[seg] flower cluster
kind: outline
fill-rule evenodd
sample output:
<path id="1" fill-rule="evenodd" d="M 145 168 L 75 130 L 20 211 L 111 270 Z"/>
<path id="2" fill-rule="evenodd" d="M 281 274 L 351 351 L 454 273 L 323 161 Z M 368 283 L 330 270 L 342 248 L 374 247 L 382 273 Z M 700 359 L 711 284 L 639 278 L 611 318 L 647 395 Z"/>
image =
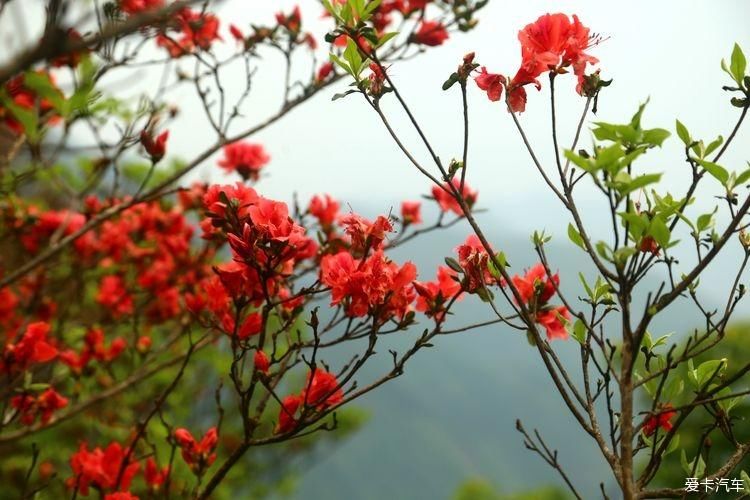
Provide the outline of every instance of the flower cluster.
<path id="1" fill-rule="evenodd" d="M 68 404 L 67 398 L 63 397 L 52 388 L 48 388 L 36 397 L 28 393 L 15 396 L 11 399 L 11 407 L 15 408 L 19 413 L 21 422 L 25 425 L 33 425 L 39 416 L 42 424 L 47 424 L 52 418 L 55 411 L 65 408 Z"/>
<path id="2" fill-rule="evenodd" d="M 356 259 L 349 251 L 342 251 L 336 254 L 323 256 L 320 267 L 320 278 L 322 283 L 331 288 L 331 305 L 343 304 L 347 315 L 351 317 L 361 317 L 369 315 L 385 320 L 394 317 L 404 318 L 411 309 L 411 305 L 416 296 L 412 283 L 416 277 L 416 267 L 409 261 L 400 267 L 388 258 L 382 251 L 378 250 L 365 259 Z"/>
<path id="3" fill-rule="evenodd" d="M 4 104 L 0 103 L 0 122 L 14 134 L 20 135 L 25 132 L 24 126 L 18 117 L 25 114 L 33 114 L 36 121 L 41 125 L 47 124 L 52 125 L 59 123 L 60 119 L 50 99 L 39 95 L 27 84 L 25 75 L 21 74 L 7 81 L 2 89 L 8 97 L 7 101 L 3 100 Z M 62 96 L 62 92 L 55 85 L 55 81 L 51 74 L 39 71 L 34 76 L 38 78 L 47 80 L 48 85 Z"/>
<path id="4" fill-rule="evenodd" d="M 515 75 L 511 78 L 498 74 L 490 73 L 483 67 L 475 80 L 479 88 L 487 93 L 488 98 L 492 101 L 500 100 L 504 87 L 507 91 L 507 100 L 510 111 L 521 112 L 525 110 L 527 98 L 525 86 L 531 84 L 541 88 L 538 78 L 544 73 L 561 74 L 568 72 L 569 67 L 578 78 L 577 92 L 583 93 L 586 67 L 590 64 L 595 64 L 599 61 L 585 51 L 599 43 L 599 39 L 590 35 L 589 29 L 582 24 L 576 15 L 571 20 L 565 13 L 544 14 L 534 22 L 529 24 L 519 32 L 518 37 L 521 47 L 521 64 Z"/>
<path id="5" fill-rule="evenodd" d="M 90 488 L 93 487 L 103 493 L 115 493 L 120 489 L 127 490 L 140 468 L 140 464 L 136 461 L 130 461 L 128 449 L 122 447 L 118 442 L 112 442 L 103 451 L 99 446 L 89 451 L 88 446 L 84 441 L 80 446 L 77 452 L 71 456 L 70 463 L 73 474 L 67 481 L 67 485 L 84 496 L 88 496 Z"/>
<path id="6" fill-rule="evenodd" d="M 535 316 L 536 322 L 545 328 L 548 340 L 567 339 L 569 335 L 566 326 L 570 319 L 570 314 L 565 306 L 552 306 L 547 303 L 555 295 L 559 282 L 559 274 L 549 275 L 544 265 L 540 263 L 528 270 L 524 276 L 516 275 L 511 278 L 513 285 L 517 290 L 521 300 Z"/>
<path id="7" fill-rule="evenodd" d="M 218 443 L 218 432 L 216 427 L 209 428 L 199 442 L 193 436 L 187 429 L 181 428 L 175 430 L 174 437 L 181 450 L 181 454 L 185 462 L 196 475 L 202 475 L 205 470 L 213 464 L 216 458 L 215 450 Z"/>
<path id="8" fill-rule="evenodd" d="M 279 434 L 289 432 L 296 428 L 300 422 L 301 413 L 310 408 L 320 412 L 332 406 L 339 404 L 343 399 L 344 393 L 335 375 L 321 368 L 315 368 L 309 372 L 303 389 L 299 394 L 289 395 L 282 400 L 278 423 L 275 432 Z"/>
<path id="9" fill-rule="evenodd" d="M 236 142 L 223 147 L 224 157 L 217 164 L 228 172 L 236 172 L 245 180 L 250 179 L 254 181 L 258 180 L 261 168 L 265 166 L 270 160 L 270 156 L 266 152 L 262 145 L 248 142 Z"/>

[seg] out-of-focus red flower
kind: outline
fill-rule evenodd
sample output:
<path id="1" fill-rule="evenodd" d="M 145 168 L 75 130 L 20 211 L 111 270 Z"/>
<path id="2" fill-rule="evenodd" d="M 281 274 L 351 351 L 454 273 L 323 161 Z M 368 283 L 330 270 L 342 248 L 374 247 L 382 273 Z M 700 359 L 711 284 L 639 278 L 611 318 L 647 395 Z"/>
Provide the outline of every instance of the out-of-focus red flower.
<path id="1" fill-rule="evenodd" d="M 245 40 L 245 36 L 243 32 L 235 25 L 230 23 L 229 28 L 230 33 L 235 40 L 239 43 L 244 45 Z"/>
<path id="2" fill-rule="evenodd" d="M 66 480 L 67 487 L 76 488 L 84 496 L 88 496 L 90 485 L 104 492 L 110 491 L 117 487 L 127 490 L 133 478 L 140 468 L 140 464 L 136 462 L 124 462 L 128 456 L 128 450 L 115 441 L 102 450 L 98 446 L 89 452 L 87 443 L 83 442 L 76 453 L 71 456 L 70 463 L 74 475 Z M 123 462 L 126 463 L 118 485 L 118 479 Z"/>
<path id="3" fill-rule="evenodd" d="M 295 6 L 290 14 L 285 14 L 282 12 L 278 12 L 275 17 L 278 25 L 283 27 L 295 34 L 299 32 L 301 27 L 301 14 L 299 6 Z"/>
<path id="4" fill-rule="evenodd" d="M 216 458 L 215 449 L 218 443 L 218 433 L 216 427 L 211 427 L 204 435 L 202 439 L 198 442 L 186 428 L 180 428 L 174 431 L 174 436 L 176 441 L 181 450 L 182 456 L 186 463 L 196 475 L 201 475 L 206 469 L 212 465 Z"/>
<path id="5" fill-rule="evenodd" d="M 305 405 L 315 407 L 319 410 L 338 404 L 343 400 L 343 392 L 342 388 L 338 387 L 339 383 L 335 375 L 321 368 L 317 368 L 309 374 L 303 392 Z"/>
<path id="6" fill-rule="evenodd" d="M 311 51 L 317 50 L 318 44 L 313 34 L 308 32 L 304 34 L 303 41 Z"/>
<path id="7" fill-rule="evenodd" d="M 179 37 L 168 34 L 162 34 L 157 37 L 157 44 L 167 49 L 171 57 L 177 58 L 194 52 L 198 49 L 209 50 L 214 40 L 221 40 L 219 33 L 219 19 L 209 12 L 199 12 L 186 8 L 179 11 L 175 19 Z"/>
<path id="8" fill-rule="evenodd" d="M 659 428 L 668 433 L 673 427 L 671 419 L 677 415 L 677 412 L 673 410 L 673 406 L 667 402 L 656 414 L 651 414 L 645 421 L 642 428 L 645 435 L 650 436 L 654 434 Z"/>
<path id="9" fill-rule="evenodd" d="M 170 471 L 169 466 L 159 468 L 153 457 L 148 457 L 144 470 L 144 479 L 149 489 L 153 492 L 157 492 L 159 491 L 169 475 Z"/>
<path id="10" fill-rule="evenodd" d="M 658 244 L 655 239 L 651 236 L 646 236 L 642 238 L 639 247 L 639 251 L 646 253 L 650 253 L 654 255 L 660 255 L 660 248 Z"/>
<path id="11" fill-rule="evenodd" d="M 164 156 L 166 152 L 166 145 L 169 135 L 169 131 L 167 130 L 163 132 L 154 138 L 150 131 L 145 130 L 141 132 L 140 139 L 141 143 L 146 151 L 149 155 L 153 163 L 158 163 Z"/>
<path id="12" fill-rule="evenodd" d="M 252 336 L 259 334 L 262 328 L 262 318 L 260 314 L 255 312 L 248 315 L 236 329 L 236 338 L 239 340 L 244 340 Z M 234 318 L 231 314 L 226 313 L 223 318 L 223 323 L 222 325 L 226 333 L 231 336 L 234 334 L 235 328 L 235 323 Z"/>
<path id="13" fill-rule="evenodd" d="M 401 219 L 404 225 L 413 224 L 419 224 L 422 222 L 421 213 L 421 202 L 415 201 L 403 201 L 401 205 Z"/>
<path id="14" fill-rule="evenodd" d="M 270 361 L 266 353 L 262 350 L 256 350 L 254 357 L 254 365 L 255 369 L 264 374 L 267 374 L 270 366 Z"/>
<path id="15" fill-rule="evenodd" d="M 328 78 L 333 72 L 334 68 L 333 63 L 329 61 L 323 63 L 318 70 L 316 75 L 315 82 L 318 86 L 325 82 Z"/>
<path id="16" fill-rule="evenodd" d="M 149 10 L 160 8 L 164 7 L 164 0 L 120 0 L 119 3 L 120 9 L 127 14 L 137 14 Z"/>
<path id="17" fill-rule="evenodd" d="M 318 221 L 325 230 L 330 229 L 333 224 L 336 220 L 339 212 L 340 204 L 328 194 L 322 195 L 315 195 L 311 200 L 307 211 L 319 220 Z"/>
<path id="18" fill-rule="evenodd" d="M 302 395 L 287 395 L 282 401 L 281 407 L 280 409 L 278 423 L 275 429 L 275 433 L 279 434 L 289 432 L 297 426 L 297 421 L 296 414 L 303 401 Z"/>
<path id="19" fill-rule="evenodd" d="M 90 50 L 86 48 L 80 50 L 68 52 L 54 58 L 51 62 L 52 66 L 57 67 L 67 66 L 71 68 L 77 67 L 84 55 L 88 54 Z M 70 28 L 67 32 L 66 36 L 68 44 L 77 44 L 83 41 L 83 38 L 77 30 Z"/>
<path id="20" fill-rule="evenodd" d="M 133 313 L 134 309 L 133 299 L 127 291 L 123 280 L 120 276 L 114 275 L 107 275 L 102 278 L 96 299 L 98 303 L 107 308 L 112 314 L 116 318 Z"/>
<path id="21" fill-rule="evenodd" d="M 448 31 L 443 24 L 437 21 L 431 21 L 427 20 L 422 22 L 417 30 L 414 34 L 412 40 L 417 43 L 428 46 L 438 46 L 444 43 L 449 37 Z"/>
<path id="22" fill-rule="evenodd" d="M 58 354 L 57 348 L 47 340 L 47 336 L 50 330 L 50 325 L 45 322 L 36 322 L 28 325 L 24 333 L 17 343 L 9 343 L 5 345 L 0 363 L 0 371 L 8 373 L 15 371 L 22 371 L 34 364 L 39 364 L 46 363 L 56 358 Z"/>
<path id="23" fill-rule="evenodd" d="M 139 497 L 127 491 L 118 491 L 118 492 L 106 494 L 104 497 L 104 500 L 139 500 Z"/>
<path id="24" fill-rule="evenodd" d="M 64 408 L 68 405 L 68 399 L 62 396 L 52 388 L 48 388 L 37 397 L 28 394 L 18 395 L 11 398 L 11 406 L 19 412 L 21 421 L 25 425 L 33 425 L 38 416 L 44 426 L 52 419 L 55 411 Z"/>
<path id="25" fill-rule="evenodd" d="M 49 99 L 40 97 L 30 88 L 26 86 L 24 73 L 9 80 L 5 85 L 5 91 L 12 102 L 12 105 L 27 111 L 33 112 L 37 114 L 39 118 L 39 125 L 53 125 L 60 122 L 60 117 L 56 112 L 52 103 Z M 4 123 L 13 133 L 20 135 L 25 132 L 23 124 L 18 120 L 11 107 L 0 106 L 0 122 Z M 62 92 L 56 87 L 54 79 L 50 73 L 38 70 L 37 75 L 48 80 L 51 87 L 62 96 Z"/>
<path id="26" fill-rule="evenodd" d="M 432 196 L 437 202 L 440 208 L 444 212 L 452 212 L 459 216 L 463 216 L 463 212 L 460 205 L 452 195 L 452 191 L 449 184 L 445 183 L 442 188 L 437 186 L 432 186 Z M 476 202 L 478 196 L 478 192 L 470 188 L 465 181 L 463 188 L 462 194 L 465 201 L 470 209 Z M 460 179 L 454 178 L 451 183 L 457 191 L 460 189 Z"/>
<path id="27" fill-rule="evenodd" d="M 228 172 L 236 171 L 245 180 L 250 179 L 254 181 L 258 180 L 260 171 L 270 160 L 270 156 L 266 152 L 262 145 L 248 142 L 236 142 L 223 147 L 224 157 L 217 164 Z"/>

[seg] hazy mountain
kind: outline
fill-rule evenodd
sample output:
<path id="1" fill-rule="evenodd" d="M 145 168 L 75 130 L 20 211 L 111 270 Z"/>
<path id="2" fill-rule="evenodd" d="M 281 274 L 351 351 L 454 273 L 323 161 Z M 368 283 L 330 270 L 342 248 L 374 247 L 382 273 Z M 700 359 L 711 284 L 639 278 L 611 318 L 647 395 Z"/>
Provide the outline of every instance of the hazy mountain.
<path id="1" fill-rule="evenodd" d="M 370 410 L 372 417 L 362 430 L 335 450 L 323 450 L 310 460 L 300 482 L 296 499 L 447 499 L 462 481 L 472 476 L 484 476 L 507 492 L 528 489 L 545 484 L 561 484 L 558 476 L 535 455 L 525 449 L 513 422 L 520 417 L 528 429 L 539 428 L 548 443 L 560 451 L 560 460 L 585 496 L 594 495 L 601 481 L 611 485 L 611 476 L 589 437 L 582 432 L 565 409 L 534 349 L 528 345 L 525 336 L 506 328 L 496 326 L 437 339 L 434 349 L 422 351 L 407 367 L 405 375 L 361 399 L 356 405 Z M 396 260 L 412 259 L 422 271 L 420 279 L 431 279 L 435 268 L 464 238 L 468 230 L 461 228 L 430 235 L 397 252 Z M 558 234 L 547 249 L 551 261 L 561 272 L 563 286 L 573 298 L 583 291 L 576 274 L 580 269 L 591 279 L 594 275 L 583 253 Z M 515 273 L 534 262 L 533 252 L 527 235 L 490 231 L 490 240 L 501 242 Z M 700 325 L 699 316 L 686 300 L 676 302 L 653 328 L 653 333 L 683 332 Z M 451 324 L 460 325 L 491 318 L 491 312 L 473 296 L 464 301 Z M 732 259 L 712 265 L 713 279 L 703 279 L 709 295 L 722 288 Z M 554 346 L 577 377 L 580 373 L 576 343 L 555 341 Z M 368 366 L 370 375 L 387 370 L 390 358 L 385 347 L 380 347 L 377 361 Z M 406 346 L 413 338 L 412 334 L 404 334 L 394 345 Z M 721 296 L 709 296 L 708 303 L 721 303 Z"/>

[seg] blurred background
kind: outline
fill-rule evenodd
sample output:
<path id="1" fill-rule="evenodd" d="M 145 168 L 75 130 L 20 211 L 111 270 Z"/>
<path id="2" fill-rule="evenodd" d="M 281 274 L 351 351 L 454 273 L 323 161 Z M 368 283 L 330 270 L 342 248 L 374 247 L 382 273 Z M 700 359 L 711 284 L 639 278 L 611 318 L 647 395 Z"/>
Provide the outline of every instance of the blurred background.
<path id="1" fill-rule="evenodd" d="M 360 430 L 331 449 L 319 449 L 294 467 L 297 472 L 292 497 L 301 499 L 478 498 L 492 490 L 507 495 L 533 490 L 527 498 L 553 498 L 561 480 L 536 456 L 525 450 L 514 423 L 519 417 L 529 429 L 539 428 L 549 445 L 560 450 L 560 460 L 586 497 L 596 494 L 600 481 L 611 486 L 612 480 L 598 452 L 565 411 L 538 358 L 523 336 L 497 326 L 439 339 L 432 351 L 418 355 L 407 368 L 407 374 L 356 403 L 370 416 Z M 601 76 L 614 82 L 601 95 L 596 119 L 618 123 L 627 121 L 641 103 L 651 99 L 644 115 L 644 126 L 673 129 L 678 117 L 696 137 L 708 139 L 728 135 L 739 111 L 731 106 L 721 87 L 728 82 L 719 65 L 737 42 L 750 52 L 750 1 L 604 1 L 491 1 L 480 15 L 480 26 L 467 35 L 453 33 L 451 43 L 391 69 L 393 78 L 443 159 L 460 156 L 462 125 L 459 93 L 441 91 L 441 85 L 467 52 L 476 51 L 476 60 L 493 72 L 514 73 L 520 60 L 517 30 L 546 12 L 576 13 L 584 24 L 605 38 L 591 53 L 600 59 Z M 313 194 L 327 192 L 359 213 L 371 216 L 398 210 L 401 201 L 429 193 L 429 182 L 407 163 L 370 109 L 360 99 L 329 100 L 347 84 L 341 82 L 252 139 L 264 144 L 273 159 L 257 189 L 265 196 L 289 201 L 295 191 L 304 202 Z M 578 271 L 594 278 L 585 255 L 566 240 L 567 217 L 537 174 L 506 111 L 471 84 L 469 98 L 471 130 L 468 183 L 479 191 L 480 220 L 493 244 L 504 251 L 515 273 L 536 262 L 528 235 L 535 229 L 554 235 L 548 253 L 553 267 L 559 269 L 564 290 L 579 295 Z M 182 116 L 171 129 L 169 152 L 188 160 L 214 141 L 192 89 L 185 88 L 171 96 Z M 470 232 L 467 225 L 461 223 L 450 230 L 418 240 L 400 249 L 396 259 L 415 261 L 422 280 L 432 279 L 436 268 Z M 260 65 L 265 76 L 254 80 L 255 88 L 235 132 L 248 127 L 276 111 L 281 103 L 282 61 L 270 53 Z M 520 116 L 523 125 L 542 162 L 552 165 L 547 84 L 541 92 L 530 89 L 527 111 Z M 644 162 L 649 171 L 664 172 L 665 188 L 681 194 L 690 178 L 679 141 L 671 138 L 662 150 L 650 152 Z M 42 2 L 12 2 L 14 26 L 0 26 L 1 40 L 9 53 L 38 36 Z M 216 9 L 221 19 L 242 27 L 259 18 L 270 21 L 277 10 L 290 10 L 296 2 L 286 1 L 225 1 Z M 574 77 L 558 79 L 559 122 L 562 145 L 570 143 L 584 100 L 575 93 Z M 716 306 L 726 300 L 726 274 L 736 271 L 738 263 L 729 250 L 724 260 L 712 264 L 702 282 L 703 299 Z M 700 327 L 700 315 L 684 301 L 673 305 L 651 333 L 657 336 L 672 332 L 681 334 Z M 607 234 L 608 223 L 593 190 L 580 189 L 577 200 L 594 237 Z M 156 87 L 163 75 L 144 69 L 138 78 L 119 79 L 116 72 L 108 78 L 111 87 L 135 96 Z M 383 107 L 418 158 L 428 158 L 392 99 L 385 97 Z M 744 128 L 722 161 L 729 169 L 740 170 L 750 156 L 750 132 Z M 322 34 L 328 25 L 317 2 L 299 0 L 305 28 Z M 457 326 L 492 316 L 478 300 L 465 300 L 452 321 Z M 211 158 L 187 180 L 236 181 L 219 170 Z M 244 68 L 222 75 L 228 92 L 242 93 Z M 698 194 L 695 210 L 708 211 L 717 203 L 710 188 Z M 570 364 L 578 357 L 575 342 L 557 342 L 554 346 Z M 391 359 L 384 348 L 368 368 L 375 373 L 386 369 Z M 424 202 L 424 217 L 429 222 L 438 216 L 431 203 Z M 585 131 L 580 145 L 589 146 L 591 136 Z M 407 345 L 406 336 L 394 344 Z M 321 47 L 318 61 L 327 57 Z M 738 318 L 750 312 L 741 307 Z"/>

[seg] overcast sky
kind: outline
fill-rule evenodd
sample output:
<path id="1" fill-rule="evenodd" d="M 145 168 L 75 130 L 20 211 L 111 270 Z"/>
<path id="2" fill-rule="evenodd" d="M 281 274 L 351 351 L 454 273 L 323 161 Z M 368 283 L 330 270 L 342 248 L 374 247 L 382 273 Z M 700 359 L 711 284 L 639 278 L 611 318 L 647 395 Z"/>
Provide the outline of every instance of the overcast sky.
<path id="1" fill-rule="evenodd" d="M 455 34 L 447 45 L 433 49 L 411 61 L 395 64 L 390 72 L 444 161 L 460 156 L 462 132 L 460 98 L 457 87 L 446 93 L 439 88 L 467 51 L 475 51 L 479 62 L 495 72 L 514 74 L 521 59 L 517 31 L 546 12 L 576 13 L 584 24 L 607 39 L 590 52 L 600 59 L 601 76 L 615 80 L 600 98 L 598 120 L 626 122 L 641 102 L 651 97 L 643 125 L 673 129 L 675 116 L 687 125 L 694 137 L 713 139 L 718 133 L 727 136 L 738 114 L 721 88 L 729 81 L 718 65 L 738 41 L 750 56 L 750 2 L 744 0 L 700 1 L 632 1 L 625 4 L 596 1 L 492 1 L 480 14 L 479 27 L 468 34 Z M 415 199 L 429 191 L 430 184 L 404 159 L 373 112 L 358 95 L 331 103 L 331 95 L 344 89 L 348 82 L 339 82 L 251 139 L 263 143 L 273 158 L 258 188 L 264 195 L 288 201 L 296 190 L 303 200 L 315 193 L 328 192 L 366 213 L 387 212 L 403 199 Z M 471 131 L 468 182 L 480 190 L 479 205 L 512 217 L 502 217 L 507 228 L 527 233 L 536 228 L 566 227 L 567 219 L 538 176 L 503 105 L 490 102 L 472 82 L 469 89 Z M 189 161 L 215 140 L 191 87 L 186 87 L 171 96 L 183 113 L 171 127 L 169 153 Z M 279 55 L 265 52 L 253 83 L 254 89 L 233 132 L 249 128 L 276 111 L 280 105 L 283 65 Z M 226 43 L 220 50 L 231 50 L 233 42 L 227 32 L 229 21 L 247 31 L 250 23 L 272 24 L 275 11 L 292 9 L 296 1 L 225 0 L 218 10 Z M 527 110 L 520 118 L 541 160 L 552 169 L 547 81 L 542 92 L 530 88 Z M 4 46 L 10 47 L 31 39 L 42 28 L 42 0 L 11 3 L 0 27 Z M 673 136 L 662 151 L 650 152 L 640 164 L 642 171 L 663 171 L 669 187 L 679 194 L 690 177 L 677 139 Z M 558 80 L 560 145 L 569 145 L 584 101 L 574 92 L 575 78 L 569 75 Z M 159 83 L 160 71 L 113 72 L 106 83 L 121 95 L 136 97 L 143 89 L 153 91 Z M 429 166 L 428 157 L 391 96 L 383 98 L 385 110 L 416 156 Z M 727 168 L 740 170 L 750 156 L 750 135 L 746 126 L 722 161 Z M 330 25 L 322 16 L 318 1 L 301 0 L 304 28 L 321 36 Z M 229 95 L 240 93 L 244 87 L 244 66 L 238 63 L 221 74 Z M 216 167 L 216 156 L 200 167 L 192 177 L 227 182 L 236 180 Z M 590 202 L 597 194 L 585 187 L 577 191 L 578 199 L 594 218 L 598 214 Z M 709 184 L 698 202 L 708 208 L 714 206 L 718 187 Z M 303 54 L 300 69 L 305 76 L 311 70 Z M 322 42 L 316 58 L 326 59 L 325 46 Z M 590 146 L 590 133 L 584 132 L 581 145 Z M 181 61 L 183 67 L 193 69 L 193 62 Z"/>

